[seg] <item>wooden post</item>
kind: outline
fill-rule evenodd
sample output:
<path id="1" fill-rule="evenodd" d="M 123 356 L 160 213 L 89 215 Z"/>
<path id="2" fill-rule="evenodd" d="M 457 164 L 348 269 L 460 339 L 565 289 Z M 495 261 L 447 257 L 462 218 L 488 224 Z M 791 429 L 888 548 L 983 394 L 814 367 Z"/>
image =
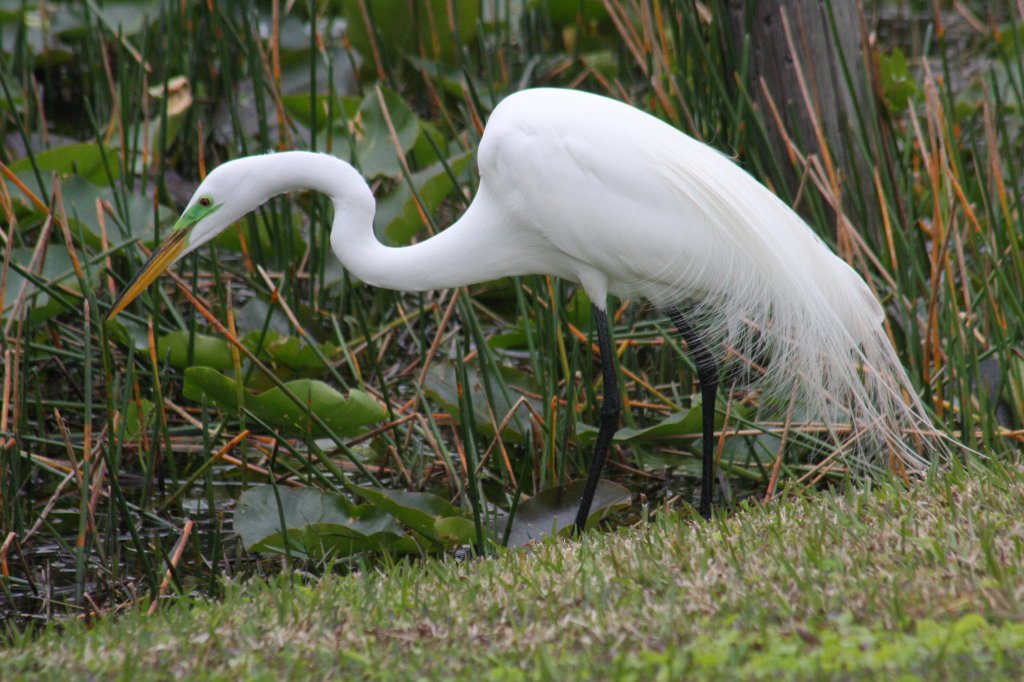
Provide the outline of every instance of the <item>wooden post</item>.
<path id="1" fill-rule="evenodd" d="M 804 154 L 816 154 L 829 175 L 828 182 L 838 186 L 844 205 L 848 210 L 850 197 L 860 193 L 868 215 L 856 214 L 847 216 L 869 233 L 879 229 L 877 199 L 873 190 L 873 162 L 856 151 L 857 125 L 854 103 L 865 106 L 868 101 L 868 79 L 862 56 L 863 30 L 858 3 L 852 0 L 727 0 L 735 54 L 742 54 L 743 40 L 750 35 L 750 61 L 746 85 L 763 114 L 776 158 L 788 159 L 784 137 L 771 111 L 770 99 L 779 113 L 786 133 Z M 803 179 L 804 169 L 784 163 L 784 180 L 791 195 L 795 196 Z"/>

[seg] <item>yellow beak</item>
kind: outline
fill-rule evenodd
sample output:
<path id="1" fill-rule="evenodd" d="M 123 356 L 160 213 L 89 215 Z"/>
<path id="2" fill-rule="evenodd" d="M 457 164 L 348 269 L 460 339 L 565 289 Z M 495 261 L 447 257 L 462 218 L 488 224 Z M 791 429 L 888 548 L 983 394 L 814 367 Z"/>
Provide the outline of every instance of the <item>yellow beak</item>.
<path id="1" fill-rule="evenodd" d="M 191 229 L 181 229 L 173 231 L 168 239 L 158 246 L 144 265 L 133 278 L 122 292 L 107 315 L 106 320 L 112 320 L 140 294 L 144 289 L 161 275 L 177 258 L 185 248 L 188 243 L 188 235 Z"/>

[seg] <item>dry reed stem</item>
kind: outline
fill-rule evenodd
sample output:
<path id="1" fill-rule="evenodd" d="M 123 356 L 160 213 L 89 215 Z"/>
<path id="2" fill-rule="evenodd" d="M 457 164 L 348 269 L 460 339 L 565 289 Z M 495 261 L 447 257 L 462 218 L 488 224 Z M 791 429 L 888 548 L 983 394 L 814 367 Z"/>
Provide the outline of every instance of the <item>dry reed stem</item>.
<path id="1" fill-rule="evenodd" d="M 173 576 L 173 572 L 177 567 L 183 554 L 185 546 L 190 536 L 194 526 L 194 521 L 187 518 L 179 538 L 172 551 L 170 560 L 170 564 L 159 587 L 158 595 L 154 597 L 146 614 L 152 616 L 157 611 L 160 601 L 166 594 L 168 590 Z"/>

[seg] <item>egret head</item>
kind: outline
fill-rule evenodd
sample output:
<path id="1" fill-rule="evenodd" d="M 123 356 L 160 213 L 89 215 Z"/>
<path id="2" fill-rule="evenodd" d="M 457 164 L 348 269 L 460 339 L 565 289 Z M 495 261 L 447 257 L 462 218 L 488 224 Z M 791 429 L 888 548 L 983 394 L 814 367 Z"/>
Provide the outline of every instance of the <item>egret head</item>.
<path id="1" fill-rule="evenodd" d="M 113 319 L 150 284 L 179 259 L 210 240 L 262 202 L 249 195 L 251 183 L 245 182 L 251 170 L 240 160 L 217 166 L 199 186 L 184 211 L 162 243 L 158 245 L 147 261 L 122 292 L 107 315 L 107 319 Z"/>

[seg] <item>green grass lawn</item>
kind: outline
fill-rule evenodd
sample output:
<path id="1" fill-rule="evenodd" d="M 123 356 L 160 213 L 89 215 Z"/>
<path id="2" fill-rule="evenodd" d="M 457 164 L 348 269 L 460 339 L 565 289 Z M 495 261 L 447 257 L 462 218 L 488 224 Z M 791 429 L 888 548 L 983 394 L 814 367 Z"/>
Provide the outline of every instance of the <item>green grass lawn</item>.
<path id="1" fill-rule="evenodd" d="M 228 585 L 224 602 L 168 601 L 154 617 L 136 613 L 52 629 L 0 652 L 0 679 L 105 678 L 163 679 L 185 675 L 229 679 L 329 678 L 340 679 L 695 679 L 942 679 L 1017 678 L 1024 673 L 1024 518 L 1024 469 L 999 465 L 954 473 L 908 490 L 891 485 L 746 508 L 708 523 L 674 514 L 656 514 L 652 523 L 605 534 L 591 533 L 581 541 L 558 540 L 481 561 L 427 560 L 310 581 L 285 577 Z"/>

